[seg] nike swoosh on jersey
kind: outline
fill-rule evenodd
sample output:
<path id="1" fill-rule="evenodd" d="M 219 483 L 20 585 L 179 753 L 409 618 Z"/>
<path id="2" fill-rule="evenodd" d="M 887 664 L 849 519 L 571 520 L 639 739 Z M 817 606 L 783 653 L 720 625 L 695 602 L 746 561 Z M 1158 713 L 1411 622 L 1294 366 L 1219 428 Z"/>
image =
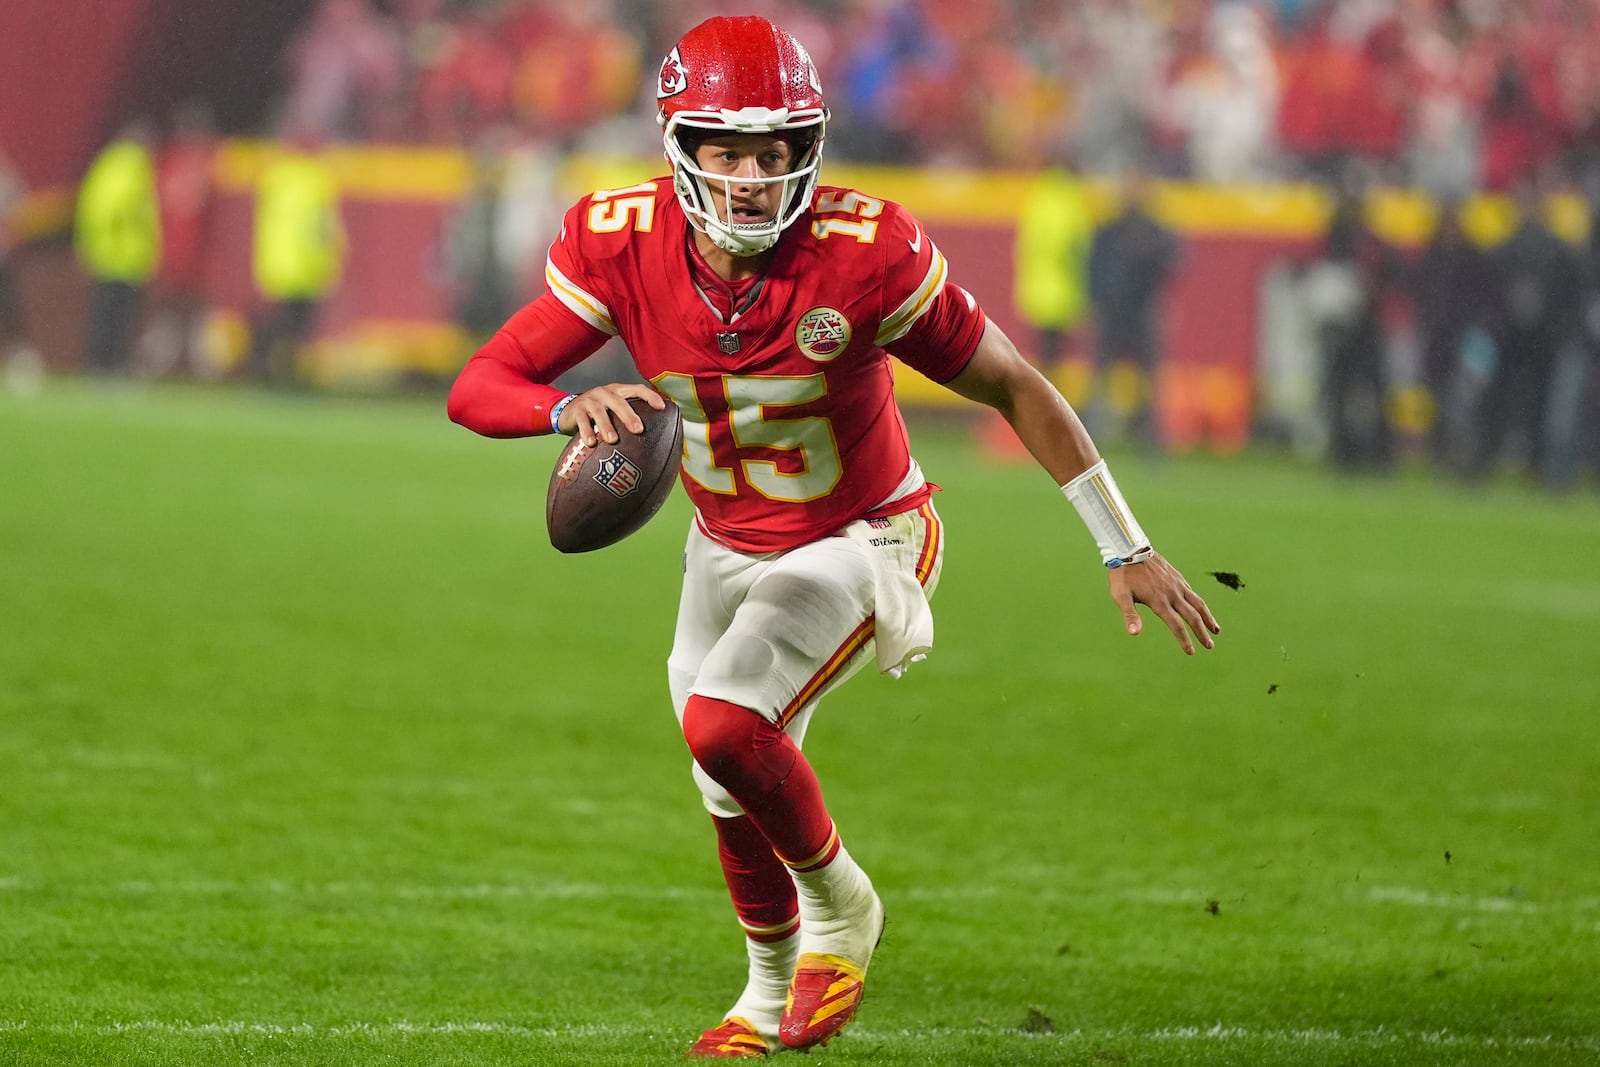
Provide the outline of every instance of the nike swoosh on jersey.
<path id="1" fill-rule="evenodd" d="M 913 240 L 907 241 L 913 253 L 919 253 L 922 241 L 923 233 L 919 226 L 916 226 L 916 235 Z"/>

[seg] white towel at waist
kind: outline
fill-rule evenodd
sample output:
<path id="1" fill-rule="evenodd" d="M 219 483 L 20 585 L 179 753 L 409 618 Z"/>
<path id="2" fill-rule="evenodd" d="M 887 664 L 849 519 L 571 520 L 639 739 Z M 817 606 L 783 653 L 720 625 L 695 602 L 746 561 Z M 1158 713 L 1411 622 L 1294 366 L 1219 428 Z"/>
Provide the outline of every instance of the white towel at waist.
<path id="1" fill-rule="evenodd" d="M 934 634 L 933 618 L 927 595 L 915 572 L 920 548 L 917 541 L 919 519 L 915 510 L 885 518 L 852 521 L 844 532 L 862 547 L 872 567 L 875 591 L 875 638 L 877 667 L 880 672 L 898 678 L 911 663 L 924 659 L 932 647 Z"/>

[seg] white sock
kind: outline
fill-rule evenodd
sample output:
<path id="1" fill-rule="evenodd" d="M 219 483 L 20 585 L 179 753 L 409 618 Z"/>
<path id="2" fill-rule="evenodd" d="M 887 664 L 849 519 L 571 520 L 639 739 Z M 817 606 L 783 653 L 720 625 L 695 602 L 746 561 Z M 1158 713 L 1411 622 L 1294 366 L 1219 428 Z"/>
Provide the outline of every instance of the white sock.
<path id="1" fill-rule="evenodd" d="M 801 922 L 799 952 L 837 955 L 866 968 L 882 929 L 882 907 L 869 878 L 841 844 L 835 858 L 823 867 L 805 872 L 790 871 L 797 890 Z"/>
<path id="2" fill-rule="evenodd" d="M 744 1017 L 770 1044 L 777 1045 L 779 1024 L 785 1007 L 788 987 L 792 979 L 799 950 L 800 934 L 796 932 L 779 942 L 760 942 L 746 937 L 746 945 L 749 962 L 749 975 L 747 985 L 737 1001 L 724 1017 Z"/>

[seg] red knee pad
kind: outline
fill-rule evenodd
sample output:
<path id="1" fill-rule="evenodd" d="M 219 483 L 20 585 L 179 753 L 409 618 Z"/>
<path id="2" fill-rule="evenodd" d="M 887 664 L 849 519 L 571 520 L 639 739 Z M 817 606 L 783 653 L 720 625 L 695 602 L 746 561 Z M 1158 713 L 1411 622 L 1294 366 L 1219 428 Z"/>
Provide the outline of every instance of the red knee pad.
<path id="1" fill-rule="evenodd" d="M 757 807 L 783 785 L 800 758 L 799 749 L 784 731 L 752 710 L 725 701 L 694 695 L 688 700 L 683 719 L 683 732 L 693 757 L 705 772 L 748 810 Z"/>
<path id="2" fill-rule="evenodd" d="M 834 832 L 815 774 L 791 736 L 747 707 L 696 695 L 688 698 L 682 729 L 697 764 L 739 803 L 782 860 L 799 863 L 824 848 Z"/>

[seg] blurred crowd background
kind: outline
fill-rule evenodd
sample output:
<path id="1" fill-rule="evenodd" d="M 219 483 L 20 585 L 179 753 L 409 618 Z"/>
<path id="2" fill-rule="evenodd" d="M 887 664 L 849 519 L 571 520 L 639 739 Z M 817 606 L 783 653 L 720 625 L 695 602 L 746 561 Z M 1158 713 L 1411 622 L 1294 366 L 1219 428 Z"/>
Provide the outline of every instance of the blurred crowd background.
<path id="1" fill-rule="evenodd" d="M 1501 189 L 1548 163 L 1580 165 L 1600 148 L 1600 6 L 1588 0 L 1077 0 L 811 0 L 781 4 L 756 0 L 739 8 L 778 20 L 808 44 L 837 115 L 830 151 L 840 158 L 933 166 L 1029 166 L 1065 158 L 1094 173 L 1138 165 L 1165 176 L 1224 182 L 1335 176 L 1350 160 L 1361 160 L 1379 178 L 1456 196 L 1479 188 Z M 323 0 L 293 36 L 282 56 L 282 121 L 348 138 L 466 143 L 510 125 L 569 150 L 652 149 L 654 67 L 684 28 L 728 7 L 696 0 Z"/>
<path id="2" fill-rule="evenodd" d="M 617 185 L 660 171 L 653 93 L 659 61 L 682 30 L 715 13 L 764 13 L 808 44 L 833 108 L 827 161 L 908 189 L 941 182 L 941 204 L 978 188 L 986 203 L 930 212 L 930 226 L 962 275 L 1007 279 L 983 301 L 1104 432 L 1150 450 L 1276 444 L 1351 467 L 1382 469 L 1413 460 L 1471 479 L 1511 468 L 1553 487 L 1594 486 L 1600 462 L 1600 238 L 1588 222 L 1600 205 L 1600 0 L 800 0 L 731 4 L 686 0 L 291 0 L 204 18 L 161 0 L 91 3 L 134 42 L 104 46 L 138 68 L 98 95 L 40 84 L 38 51 L 62 44 L 72 1 L 17 0 L 0 19 L 0 70 L 30 70 L 28 84 L 0 85 L 0 340 L 14 384 L 39 372 L 235 376 L 300 386 L 315 378 L 317 341 L 335 336 L 367 368 L 432 337 L 426 359 L 401 358 L 411 383 L 446 380 L 474 343 L 539 289 L 544 249 L 581 184 L 574 160 L 639 160 Z M 415 304 L 417 284 L 439 305 L 430 315 L 364 311 L 359 291 Z M 999 458 L 1015 445 L 992 425 L 979 438 Z M 62 100 L 76 101 L 77 139 L 63 137 Z M 426 230 L 418 251 L 392 235 Z"/>

